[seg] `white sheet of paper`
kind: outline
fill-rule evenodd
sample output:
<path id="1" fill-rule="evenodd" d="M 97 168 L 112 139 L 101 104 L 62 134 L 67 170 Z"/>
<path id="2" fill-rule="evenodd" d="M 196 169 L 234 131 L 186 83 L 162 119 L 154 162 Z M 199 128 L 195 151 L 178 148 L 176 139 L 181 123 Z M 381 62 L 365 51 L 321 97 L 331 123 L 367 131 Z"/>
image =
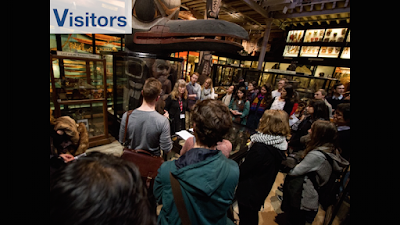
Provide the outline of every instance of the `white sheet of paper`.
<path id="1" fill-rule="evenodd" d="M 293 114 L 290 118 L 289 123 L 290 126 L 292 126 L 297 122 L 300 120 L 294 115 Z"/>
<path id="2" fill-rule="evenodd" d="M 176 132 L 177 136 L 178 135 L 185 140 L 189 139 L 190 138 L 195 136 L 191 134 L 187 131 L 185 130 L 183 130 L 179 132 Z"/>

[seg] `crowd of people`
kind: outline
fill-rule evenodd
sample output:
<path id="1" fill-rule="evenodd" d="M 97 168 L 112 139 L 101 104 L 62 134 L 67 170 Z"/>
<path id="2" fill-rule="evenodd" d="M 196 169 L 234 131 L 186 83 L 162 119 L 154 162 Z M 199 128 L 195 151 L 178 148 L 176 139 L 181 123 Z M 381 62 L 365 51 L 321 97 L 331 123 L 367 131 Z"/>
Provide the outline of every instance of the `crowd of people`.
<path id="1" fill-rule="evenodd" d="M 249 82 L 248 86 L 230 86 L 222 100 L 218 100 L 211 79 L 207 79 L 203 85 L 197 83 L 200 74 L 193 73 L 189 83 L 179 79 L 166 101 L 163 115 L 156 111 L 156 105 L 160 98 L 162 87 L 161 82 L 154 78 L 148 79 L 142 88 L 143 104 L 130 115 L 129 124 L 125 124 L 127 113 L 121 119 L 120 142 L 131 149 L 143 149 L 155 156 L 167 155 L 173 148 L 172 135 L 179 131 L 193 128 L 195 137 L 187 140 L 178 159 L 164 163 L 159 170 L 153 189 L 149 190 L 142 183 L 138 169 L 134 164 L 112 156 L 94 153 L 77 160 L 67 154 L 56 155 L 50 142 L 50 224 L 147 224 L 178 225 L 183 224 L 182 211 L 178 206 L 172 187 L 172 177 L 179 182 L 190 224 L 234 224 L 228 213 L 234 200 L 238 200 L 240 225 L 257 225 L 259 221 L 258 214 L 271 190 L 278 174 L 288 157 L 295 155 L 299 160 L 288 172 L 288 176 L 302 177 L 304 185 L 299 204 L 293 204 L 292 193 L 284 193 L 285 211 L 291 224 L 312 224 L 319 209 L 319 188 L 325 186 L 334 172 L 344 172 L 350 163 L 350 103 L 344 96 L 344 85 L 340 84 L 335 85 L 333 95 L 329 98 L 325 90 L 318 90 L 315 94 L 315 98 L 307 102 L 300 101 L 296 92 L 286 79 L 279 80 L 277 90 L 273 90 L 272 85 L 268 84 L 258 87 L 256 82 Z M 252 137 L 247 156 L 240 166 L 229 158 L 233 145 L 225 139 L 234 122 L 257 131 Z M 57 134 L 50 118 L 51 139 Z M 156 205 L 163 205 L 160 214 L 156 214 Z M 310 178 L 309 173 L 315 174 L 316 181 Z"/>

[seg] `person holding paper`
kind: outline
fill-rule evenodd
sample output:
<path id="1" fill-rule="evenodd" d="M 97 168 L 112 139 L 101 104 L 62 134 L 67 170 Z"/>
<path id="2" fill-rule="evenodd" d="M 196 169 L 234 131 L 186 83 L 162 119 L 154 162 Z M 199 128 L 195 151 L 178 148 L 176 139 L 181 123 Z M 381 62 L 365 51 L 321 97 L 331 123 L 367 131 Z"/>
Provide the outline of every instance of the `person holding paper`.
<path id="1" fill-rule="evenodd" d="M 238 164 L 224 156 L 221 151 L 215 150 L 217 143 L 222 141 L 224 136 L 228 133 L 232 126 L 232 121 L 228 107 L 218 100 L 206 100 L 197 103 L 193 110 L 193 121 L 196 140 L 195 147 L 175 161 L 165 162 L 159 170 L 159 173 L 155 181 L 154 192 L 158 202 L 163 204 L 158 220 L 158 224 L 163 225 L 178 225 L 182 224 L 181 218 L 177 208 L 171 186 L 171 173 L 180 184 L 184 200 L 190 221 L 194 224 L 208 224 L 235 225 L 229 218 L 228 220 L 227 212 L 233 201 L 240 173 Z"/>
<path id="2" fill-rule="evenodd" d="M 247 92 L 245 87 L 240 87 L 237 93 L 236 99 L 232 100 L 229 106 L 232 117 L 233 122 L 246 126 L 247 122 L 247 118 L 249 114 L 250 110 L 250 103 L 246 98 Z"/>

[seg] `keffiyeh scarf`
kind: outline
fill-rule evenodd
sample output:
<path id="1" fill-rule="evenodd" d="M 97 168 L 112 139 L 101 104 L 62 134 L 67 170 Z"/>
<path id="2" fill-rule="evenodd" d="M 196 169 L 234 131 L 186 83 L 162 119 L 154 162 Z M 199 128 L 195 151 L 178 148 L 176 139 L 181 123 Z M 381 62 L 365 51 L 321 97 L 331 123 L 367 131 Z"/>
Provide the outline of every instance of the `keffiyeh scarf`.
<path id="1" fill-rule="evenodd" d="M 272 146 L 280 150 L 285 151 L 288 149 L 288 143 L 285 136 L 276 136 L 267 134 L 263 134 L 259 132 L 258 133 L 251 136 L 251 138 L 250 138 L 252 143 L 264 143 L 264 144 Z"/>

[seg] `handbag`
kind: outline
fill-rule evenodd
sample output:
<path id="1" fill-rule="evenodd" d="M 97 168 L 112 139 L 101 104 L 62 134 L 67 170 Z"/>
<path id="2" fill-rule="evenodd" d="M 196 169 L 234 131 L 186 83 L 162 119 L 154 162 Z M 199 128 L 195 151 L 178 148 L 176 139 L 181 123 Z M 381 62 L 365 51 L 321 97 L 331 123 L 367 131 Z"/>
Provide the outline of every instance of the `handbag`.
<path id="1" fill-rule="evenodd" d="M 155 178 L 157 177 L 159 169 L 164 162 L 164 160 L 162 157 L 156 156 L 147 151 L 143 150 L 132 150 L 127 147 L 129 142 L 126 141 L 127 137 L 127 132 L 129 120 L 130 115 L 133 113 L 133 110 L 127 113 L 127 117 L 126 122 L 124 140 L 125 146 L 123 154 L 121 158 L 129 161 L 134 163 L 139 169 L 142 179 L 148 190 L 152 190 L 154 186 Z"/>
<path id="2" fill-rule="evenodd" d="M 183 196 L 180 183 L 179 182 L 172 174 L 170 171 L 170 178 L 173 194 L 175 203 L 183 225 L 191 225 L 190 217 L 189 216 Z"/>

